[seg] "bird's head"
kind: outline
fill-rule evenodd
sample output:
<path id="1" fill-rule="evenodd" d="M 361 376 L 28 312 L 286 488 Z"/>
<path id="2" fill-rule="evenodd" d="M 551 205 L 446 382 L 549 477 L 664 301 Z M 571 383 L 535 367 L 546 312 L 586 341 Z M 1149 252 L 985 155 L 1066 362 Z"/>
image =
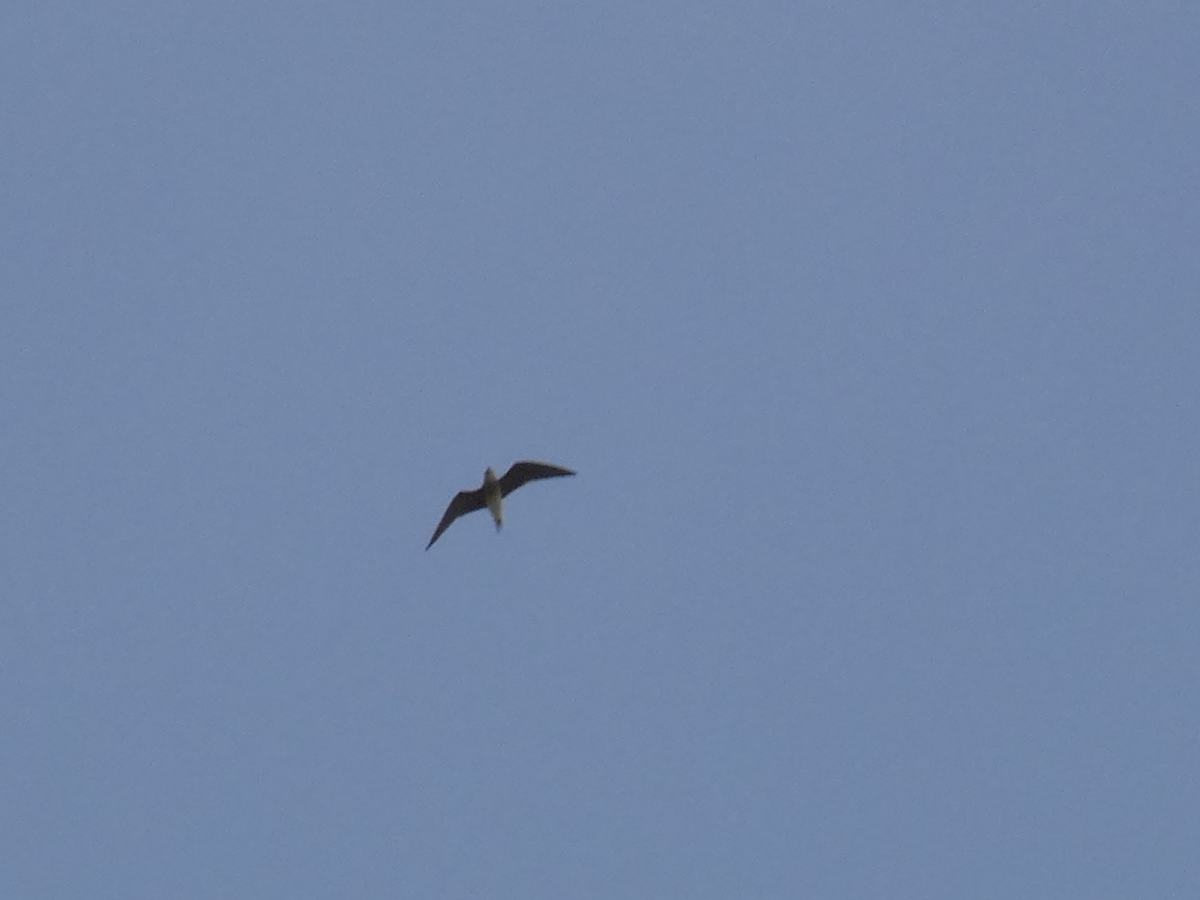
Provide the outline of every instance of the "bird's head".
<path id="1" fill-rule="evenodd" d="M 497 481 L 497 478 L 494 471 L 490 466 L 485 470 L 484 479 L 485 484 L 490 483 Z"/>

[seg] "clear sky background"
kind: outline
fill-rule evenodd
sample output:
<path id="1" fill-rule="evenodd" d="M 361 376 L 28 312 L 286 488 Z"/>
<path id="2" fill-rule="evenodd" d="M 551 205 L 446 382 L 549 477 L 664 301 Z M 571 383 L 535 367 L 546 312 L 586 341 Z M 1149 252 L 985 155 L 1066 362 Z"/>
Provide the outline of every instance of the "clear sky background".
<path id="1" fill-rule="evenodd" d="M 1200 8 L 1191 2 L 308 2 L 11 2 L 0 13 L 0 895 L 6 898 L 1018 898 L 1192 898 L 1200 888 Z M 578 477 L 534 484 L 511 496 L 500 535 L 484 513 L 459 520 L 428 554 L 423 548 L 452 494 L 526 457 L 575 467 Z"/>

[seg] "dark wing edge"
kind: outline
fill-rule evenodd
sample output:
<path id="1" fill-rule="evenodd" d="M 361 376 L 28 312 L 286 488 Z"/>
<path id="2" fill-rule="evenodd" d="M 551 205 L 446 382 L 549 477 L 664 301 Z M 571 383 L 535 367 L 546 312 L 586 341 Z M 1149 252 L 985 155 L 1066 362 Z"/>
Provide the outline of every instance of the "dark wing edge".
<path id="1" fill-rule="evenodd" d="M 463 515 L 483 508 L 486 504 L 483 489 L 477 489 L 473 491 L 460 491 L 451 501 L 425 549 L 428 550 L 457 518 Z"/>
<path id="2" fill-rule="evenodd" d="M 574 471 L 566 468 L 536 461 L 520 461 L 513 464 L 507 472 L 499 480 L 502 496 L 506 496 L 529 481 L 546 478 L 575 475 Z"/>

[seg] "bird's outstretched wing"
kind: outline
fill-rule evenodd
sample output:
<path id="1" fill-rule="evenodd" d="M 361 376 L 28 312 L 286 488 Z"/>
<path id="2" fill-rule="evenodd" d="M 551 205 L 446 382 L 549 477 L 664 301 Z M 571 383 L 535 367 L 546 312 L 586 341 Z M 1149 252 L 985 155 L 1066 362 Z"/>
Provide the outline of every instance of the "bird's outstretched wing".
<path id="1" fill-rule="evenodd" d="M 457 518 L 465 514 L 484 508 L 486 504 L 484 489 L 480 488 L 472 491 L 460 491 L 451 501 L 425 549 L 428 550 L 433 544 L 453 522 Z"/>
<path id="2" fill-rule="evenodd" d="M 506 496 L 529 481 L 546 478 L 571 475 L 577 474 L 572 470 L 549 464 L 532 461 L 520 461 L 513 464 L 510 468 L 499 480 L 502 496 Z"/>

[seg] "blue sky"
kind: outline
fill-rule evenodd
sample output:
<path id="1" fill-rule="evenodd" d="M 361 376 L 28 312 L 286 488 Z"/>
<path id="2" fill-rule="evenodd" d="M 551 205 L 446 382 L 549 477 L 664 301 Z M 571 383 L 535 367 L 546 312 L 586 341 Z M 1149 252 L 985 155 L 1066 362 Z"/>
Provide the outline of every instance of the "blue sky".
<path id="1" fill-rule="evenodd" d="M 1118 898 L 1195 896 L 1200 887 L 1200 478 L 1197 467 L 1200 318 L 1200 13 L 1185 3 L 315 3 L 17 3 L 0 12 L 0 889 L 9 898 L 658 897 Z M 483 513 L 459 520 L 427 554 L 424 545 L 454 492 L 525 457 L 571 466 L 578 477 L 534 484 L 511 496 L 500 535 Z"/>

